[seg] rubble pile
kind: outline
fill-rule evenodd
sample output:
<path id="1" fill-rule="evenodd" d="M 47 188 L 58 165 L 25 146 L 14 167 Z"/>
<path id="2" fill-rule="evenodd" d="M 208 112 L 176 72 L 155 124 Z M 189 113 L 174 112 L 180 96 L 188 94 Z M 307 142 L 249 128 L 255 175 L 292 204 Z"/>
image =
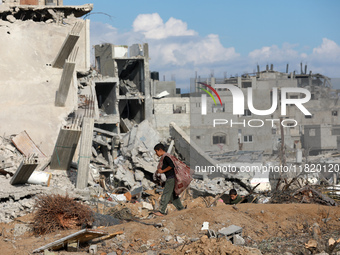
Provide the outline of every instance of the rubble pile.
<path id="1" fill-rule="evenodd" d="M 215 196 L 225 192 L 228 193 L 230 189 L 235 189 L 237 190 L 239 195 L 243 195 L 243 196 L 248 194 L 248 191 L 242 186 L 236 182 L 228 181 L 224 178 L 220 177 L 217 177 L 217 178 L 204 180 L 194 179 L 190 185 L 190 188 L 193 194 L 193 197 L 206 196 Z"/>
<path id="2" fill-rule="evenodd" d="M 331 206 L 337 206 L 337 202 L 325 195 L 310 186 L 307 185 L 302 188 L 293 190 L 289 189 L 284 191 L 274 192 L 274 193 L 271 198 L 270 202 L 273 203 L 316 203 Z"/>

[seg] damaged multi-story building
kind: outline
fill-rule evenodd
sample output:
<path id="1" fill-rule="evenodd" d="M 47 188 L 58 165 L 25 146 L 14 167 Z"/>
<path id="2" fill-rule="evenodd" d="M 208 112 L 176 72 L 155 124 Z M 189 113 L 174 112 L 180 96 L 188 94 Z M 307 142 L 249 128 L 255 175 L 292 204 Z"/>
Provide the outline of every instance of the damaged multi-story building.
<path id="1" fill-rule="evenodd" d="M 221 79 L 212 77 L 207 79 L 197 78 L 191 79 L 191 139 L 206 151 L 215 152 L 220 152 L 240 150 L 247 151 L 262 151 L 266 154 L 271 154 L 279 151 L 282 140 L 287 151 L 292 151 L 303 148 L 313 154 L 338 149 L 340 144 L 339 90 L 333 89 L 330 78 L 320 74 L 307 73 L 307 65 L 298 75 L 294 72 L 288 73 L 288 64 L 286 73 L 276 71 L 267 65 L 267 69 L 261 72 L 259 66 L 256 73 Z M 291 88 L 304 88 L 311 92 L 311 99 L 302 105 L 310 111 L 312 115 L 305 115 L 295 104 L 288 104 L 286 108 L 286 114 L 281 113 L 281 92 L 284 87 L 286 92 Z M 233 102 L 232 93 L 226 88 L 216 88 L 220 85 L 226 84 L 235 86 L 241 90 L 244 96 L 244 114 L 233 115 Z M 209 85 L 220 95 L 222 104 L 215 104 L 211 98 L 207 99 L 206 115 L 202 115 L 202 91 L 200 87 L 206 88 L 202 83 Z M 249 106 L 248 91 L 251 89 L 253 109 L 266 110 L 276 107 L 272 114 L 262 116 L 253 114 Z M 286 99 L 301 99 L 307 96 L 303 93 L 297 92 L 289 92 Z M 277 87 L 277 101 L 273 107 L 273 91 Z M 213 125 L 215 119 L 215 128 Z"/>
<path id="2" fill-rule="evenodd" d="M 169 122 L 174 121 L 181 123 L 181 126 L 189 127 L 189 101 L 185 98 L 180 98 L 180 92 L 176 87 L 175 81 L 159 81 L 159 72 L 150 72 L 149 65 L 149 51 L 148 44 L 135 44 L 129 47 L 122 45 L 104 44 L 95 46 L 95 52 L 96 70 L 104 77 L 100 80 L 112 80 L 105 84 L 100 81 L 95 81 L 99 111 L 101 115 L 105 114 L 111 116 L 117 122 L 113 122 L 101 120 L 97 124 L 117 124 L 110 128 L 112 132 L 121 133 L 128 132 L 134 124 L 138 124 L 146 119 L 153 121 L 156 128 L 165 136 L 169 136 Z"/>
<path id="3" fill-rule="evenodd" d="M 31 0 L 23 1 L 5 0 L 0 5 L 0 53 L 2 60 L 0 64 L 1 71 L 0 88 L 1 100 L 0 104 L 1 112 L 0 118 L 1 124 L 1 133 L 9 135 L 16 134 L 26 130 L 41 149 L 47 155 L 51 155 L 60 127 L 66 124 L 65 120 L 70 112 L 74 111 L 77 104 L 77 72 L 87 72 L 90 68 L 90 21 L 77 18 L 89 13 L 94 6 L 90 4 L 79 6 L 63 6 L 62 1 L 35 1 Z M 60 85 L 65 86 L 65 92 L 59 89 Z M 55 106 L 59 103 L 61 107 Z"/>

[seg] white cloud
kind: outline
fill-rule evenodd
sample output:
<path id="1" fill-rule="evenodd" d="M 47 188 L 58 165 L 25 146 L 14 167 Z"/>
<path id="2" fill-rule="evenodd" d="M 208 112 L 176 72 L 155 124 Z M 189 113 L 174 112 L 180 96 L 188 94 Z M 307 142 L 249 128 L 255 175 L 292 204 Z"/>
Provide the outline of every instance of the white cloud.
<path id="1" fill-rule="evenodd" d="M 146 39 L 163 39 L 172 36 L 192 36 L 198 34 L 193 30 L 188 30 L 186 23 L 180 20 L 171 17 L 165 24 L 157 12 L 152 14 L 139 14 L 133 23 L 133 31 L 143 33 Z"/>
<path id="2" fill-rule="evenodd" d="M 262 47 L 261 49 L 257 49 L 249 53 L 249 58 L 255 60 L 260 61 L 258 60 L 264 61 L 279 62 L 286 61 L 290 61 L 299 57 L 299 53 L 295 50 L 293 49 L 298 45 L 293 45 L 286 43 L 284 44 L 283 44 L 282 48 L 280 48 L 276 45 Z"/>
<path id="3" fill-rule="evenodd" d="M 321 45 L 313 49 L 313 53 L 311 57 L 314 58 L 321 60 L 330 61 L 334 61 L 338 63 L 340 63 L 340 47 L 333 41 L 329 39 L 325 38 L 323 38 L 322 43 Z"/>

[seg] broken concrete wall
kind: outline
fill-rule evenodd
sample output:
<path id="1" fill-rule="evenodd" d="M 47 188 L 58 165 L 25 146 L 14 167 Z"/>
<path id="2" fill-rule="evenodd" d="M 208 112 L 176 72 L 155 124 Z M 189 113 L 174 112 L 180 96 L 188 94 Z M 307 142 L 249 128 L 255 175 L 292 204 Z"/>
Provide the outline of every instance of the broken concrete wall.
<path id="1" fill-rule="evenodd" d="M 164 91 L 166 91 L 168 92 L 170 97 L 176 97 L 176 82 L 174 81 L 164 81 L 152 80 L 153 92 L 153 96 L 155 96 L 160 93 Z"/>
<path id="2" fill-rule="evenodd" d="M 79 19 L 65 19 L 65 25 L 58 25 L 55 23 L 35 22 L 29 20 L 25 21 L 17 20 L 13 23 L 0 20 L 0 54 L 5 61 L 1 61 L 0 66 L 2 75 L 0 77 L 0 122 L 7 124 L 0 127 L 0 133 L 5 134 L 15 134 L 20 133 L 23 129 L 27 131 L 35 142 L 46 155 L 51 155 L 55 141 L 62 123 L 69 113 L 74 110 L 77 103 L 77 87 L 74 81 L 71 86 L 67 100 L 64 108 L 57 108 L 54 106 L 55 96 L 60 80 L 62 73 L 61 69 L 52 68 L 51 64 L 55 58 L 68 33 L 72 29 L 73 25 Z M 77 65 L 76 70 L 85 70 L 87 64 L 84 62 L 87 42 L 86 36 L 82 35 L 78 43 L 79 48 Z"/>
<path id="3" fill-rule="evenodd" d="M 165 98 L 159 99 L 154 99 L 154 114 L 155 126 L 160 134 L 164 137 L 169 137 L 169 124 L 174 121 L 180 128 L 184 130 L 184 132 L 189 133 L 190 131 L 190 105 L 189 98 L 173 97 L 169 97 Z"/>
<path id="4" fill-rule="evenodd" d="M 173 139 L 174 139 L 175 143 L 175 147 L 177 148 L 178 152 L 182 157 L 186 163 L 187 164 L 193 169 L 197 166 L 216 166 L 218 162 L 214 160 L 207 155 L 206 154 L 197 144 L 190 140 L 190 138 L 176 123 L 172 122 L 170 125 L 170 134 Z M 196 173 L 194 174 L 198 174 L 200 173 Z"/>

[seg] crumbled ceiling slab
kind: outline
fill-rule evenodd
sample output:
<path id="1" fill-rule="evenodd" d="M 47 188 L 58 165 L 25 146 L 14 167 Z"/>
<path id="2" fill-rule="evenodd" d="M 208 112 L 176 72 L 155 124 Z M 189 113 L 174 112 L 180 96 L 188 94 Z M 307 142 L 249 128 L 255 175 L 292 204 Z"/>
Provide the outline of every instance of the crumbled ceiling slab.
<path id="1" fill-rule="evenodd" d="M 12 22 L 10 19 L 15 20 L 15 19 L 22 20 L 31 20 L 40 22 L 45 21 L 51 19 L 55 19 L 61 13 L 66 18 L 71 15 L 75 17 L 81 17 L 91 12 L 93 8 L 93 4 L 89 4 L 78 6 L 46 6 L 24 5 L 10 6 L 3 4 L 0 7 L 0 18 L 3 20 L 8 20 Z M 10 17 L 9 19 L 6 17 Z"/>

